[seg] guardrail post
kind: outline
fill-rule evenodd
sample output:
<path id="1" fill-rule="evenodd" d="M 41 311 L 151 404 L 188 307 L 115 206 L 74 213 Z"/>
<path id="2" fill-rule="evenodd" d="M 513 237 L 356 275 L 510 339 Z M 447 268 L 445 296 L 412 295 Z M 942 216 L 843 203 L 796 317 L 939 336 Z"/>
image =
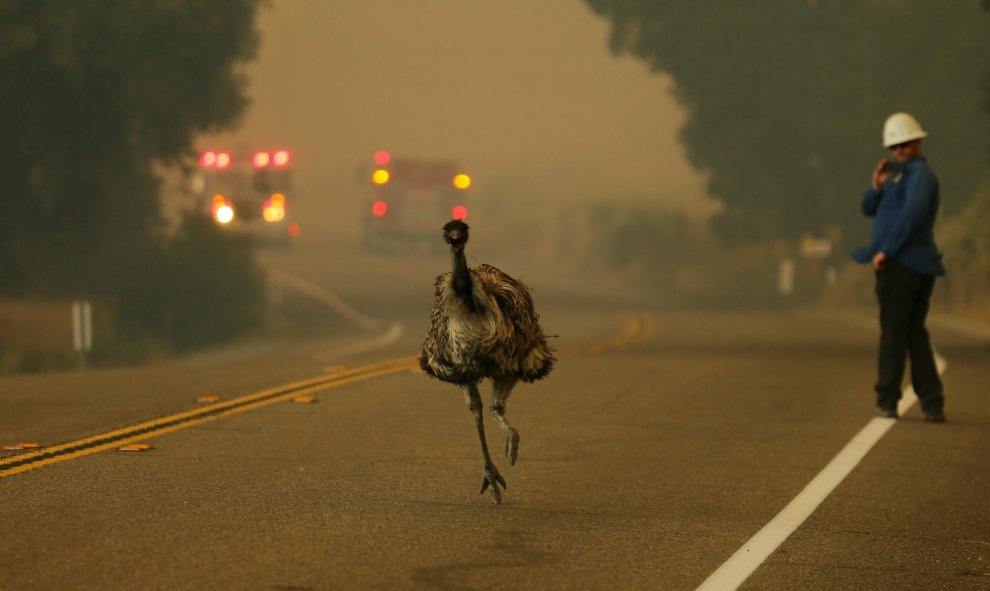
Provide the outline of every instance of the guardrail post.
<path id="1" fill-rule="evenodd" d="M 86 368 L 86 355 L 92 348 L 92 327 L 91 308 L 90 301 L 73 301 L 72 308 L 73 342 L 75 351 L 79 354 L 79 364 L 78 368 L 82 370 Z"/>

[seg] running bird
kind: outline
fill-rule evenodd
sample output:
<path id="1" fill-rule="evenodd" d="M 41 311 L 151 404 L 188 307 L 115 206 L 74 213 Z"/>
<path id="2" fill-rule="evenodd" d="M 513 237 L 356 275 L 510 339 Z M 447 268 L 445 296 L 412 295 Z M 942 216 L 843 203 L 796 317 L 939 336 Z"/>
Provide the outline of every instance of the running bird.
<path id="1" fill-rule="evenodd" d="M 491 487 L 493 504 L 502 503 L 499 485 L 506 487 L 505 481 L 491 460 L 486 440 L 482 414 L 483 406 L 477 385 L 487 377 L 493 382 L 493 393 L 489 409 L 492 418 L 506 434 L 505 453 L 510 465 L 514 465 L 518 455 L 519 434 L 505 419 L 506 402 L 517 381 L 531 382 L 545 378 L 550 372 L 556 359 L 539 322 L 528 287 L 493 266 L 484 264 L 471 268 L 467 265 L 464 248 L 468 240 L 469 226 L 461 220 L 453 220 L 444 226 L 443 235 L 452 252 L 453 270 L 437 277 L 429 331 L 422 348 L 420 367 L 430 376 L 459 386 L 475 419 L 482 450 L 485 471 L 480 493 Z"/>

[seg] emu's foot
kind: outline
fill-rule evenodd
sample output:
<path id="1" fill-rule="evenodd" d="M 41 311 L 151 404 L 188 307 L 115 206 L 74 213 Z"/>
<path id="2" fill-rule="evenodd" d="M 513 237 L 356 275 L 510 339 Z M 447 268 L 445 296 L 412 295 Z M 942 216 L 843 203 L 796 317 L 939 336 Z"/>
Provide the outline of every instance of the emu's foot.
<path id="1" fill-rule="evenodd" d="M 490 486 L 491 490 L 492 500 L 494 504 L 501 504 L 501 493 L 499 489 L 500 484 L 503 488 L 507 488 L 506 482 L 494 465 L 486 466 L 480 493 L 483 494 Z"/>
<path id="2" fill-rule="evenodd" d="M 518 447 L 520 438 L 518 432 L 513 428 L 509 428 L 506 438 L 505 449 L 505 454 L 510 465 L 514 465 L 516 461 L 518 453 Z"/>

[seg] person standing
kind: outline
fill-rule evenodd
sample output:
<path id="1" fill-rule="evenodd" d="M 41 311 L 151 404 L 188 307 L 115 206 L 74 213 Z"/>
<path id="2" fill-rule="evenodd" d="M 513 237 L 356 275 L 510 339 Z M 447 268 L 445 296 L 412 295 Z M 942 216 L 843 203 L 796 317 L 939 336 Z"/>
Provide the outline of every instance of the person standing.
<path id="1" fill-rule="evenodd" d="M 906 361 L 910 357 L 911 383 L 919 399 L 926 422 L 945 423 L 943 386 L 937 369 L 926 323 L 935 277 L 946 274 L 934 238 L 934 226 L 940 203 L 939 182 L 922 153 L 922 139 L 928 136 L 915 118 L 906 113 L 894 113 L 886 119 L 883 130 L 883 146 L 891 150 L 891 159 L 881 159 L 873 170 L 870 183 L 863 196 L 861 208 L 865 215 L 874 218 L 870 245 L 852 252 L 852 258 L 860 263 L 871 263 L 875 271 L 881 333 L 878 360 L 878 379 L 875 387 L 877 408 L 880 416 L 896 419 Z"/>

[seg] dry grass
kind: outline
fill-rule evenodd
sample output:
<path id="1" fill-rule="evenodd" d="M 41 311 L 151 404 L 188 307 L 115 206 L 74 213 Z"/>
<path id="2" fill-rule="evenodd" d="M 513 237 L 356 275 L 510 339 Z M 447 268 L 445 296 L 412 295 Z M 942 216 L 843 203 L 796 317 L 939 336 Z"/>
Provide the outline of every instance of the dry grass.
<path id="1" fill-rule="evenodd" d="M 58 300 L 34 301 L 3 299 L 0 303 L 0 373 L 34 372 L 68 368 L 76 364 L 76 356 L 73 350 L 71 302 Z"/>
<path id="2" fill-rule="evenodd" d="M 0 342 L 15 344 L 23 347 L 58 348 L 72 348 L 72 323 L 71 301 L 32 301 L 4 299 L 0 301 Z"/>

